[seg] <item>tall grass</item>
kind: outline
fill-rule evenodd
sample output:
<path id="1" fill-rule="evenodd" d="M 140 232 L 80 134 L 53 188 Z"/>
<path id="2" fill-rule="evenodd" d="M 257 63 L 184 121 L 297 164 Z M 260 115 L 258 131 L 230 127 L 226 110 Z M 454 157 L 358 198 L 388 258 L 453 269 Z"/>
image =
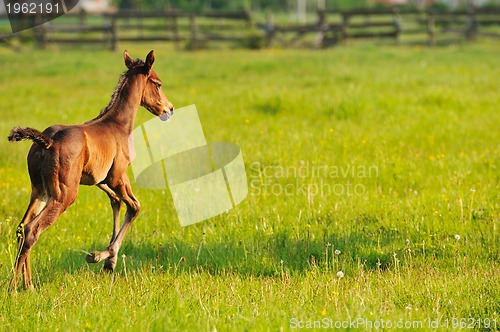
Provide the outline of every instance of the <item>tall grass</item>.
<path id="1" fill-rule="evenodd" d="M 133 188 L 142 204 L 142 211 L 125 240 L 117 269 L 113 275 L 101 274 L 101 266 L 86 265 L 85 252 L 106 247 L 112 229 L 111 212 L 105 194 L 94 188 L 81 187 L 78 200 L 41 237 L 31 254 L 36 292 L 6 293 L 15 254 L 14 231 L 27 206 L 30 188 L 24 159 L 30 144 L 0 141 L 0 286 L 0 329 L 5 330 L 266 330 L 290 329 L 319 322 L 335 327 L 360 318 L 357 328 L 383 321 L 430 329 L 437 320 L 441 329 L 454 328 L 452 324 L 471 317 L 475 328 L 485 328 L 485 318 L 500 325 L 498 302 L 500 298 L 499 228 L 500 137 L 498 44 L 473 44 L 435 49 L 359 46 L 317 52 L 298 50 L 174 52 L 162 46 L 124 45 L 132 55 L 144 57 L 150 48 L 155 48 L 157 73 L 163 79 L 166 95 L 178 107 L 196 103 L 207 141 L 231 141 L 241 146 L 247 170 L 249 196 L 237 208 L 207 221 L 184 228 L 179 226 L 169 193 Z M 120 55 L 101 51 L 38 51 L 14 54 L 2 48 L 0 84 L 0 131 L 6 136 L 13 125 L 45 127 L 55 123 L 80 123 L 94 116 L 106 105 L 124 65 Z M 152 116 L 142 109 L 136 123 L 144 122 Z"/>

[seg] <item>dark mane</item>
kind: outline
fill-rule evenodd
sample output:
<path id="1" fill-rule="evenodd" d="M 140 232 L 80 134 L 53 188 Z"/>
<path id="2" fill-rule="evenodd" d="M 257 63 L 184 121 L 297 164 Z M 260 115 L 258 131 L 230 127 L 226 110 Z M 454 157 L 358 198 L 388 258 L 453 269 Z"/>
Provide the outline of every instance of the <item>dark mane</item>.
<path id="1" fill-rule="evenodd" d="M 128 71 L 127 71 L 120 76 L 118 83 L 115 89 L 107 106 L 101 110 L 97 118 L 100 118 L 110 110 L 119 97 L 121 90 L 128 80 L 127 81 L 128 75 Z"/>
<path id="2" fill-rule="evenodd" d="M 146 63 L 141 59 L 139 58 L 135 60 L 135 61 L 131 67 L 119 77 L 119 80 L 116 86 L 109 102 L 107 106 L 100 111 L 99 115 L 95 118 L 85 123 L 87 123 L 96 120 L 100 118 L 106 114 L 113 106 L 118 99 L 121 91 L 127 82 L 130 71 L 130 70 L 144 65 Z"/>

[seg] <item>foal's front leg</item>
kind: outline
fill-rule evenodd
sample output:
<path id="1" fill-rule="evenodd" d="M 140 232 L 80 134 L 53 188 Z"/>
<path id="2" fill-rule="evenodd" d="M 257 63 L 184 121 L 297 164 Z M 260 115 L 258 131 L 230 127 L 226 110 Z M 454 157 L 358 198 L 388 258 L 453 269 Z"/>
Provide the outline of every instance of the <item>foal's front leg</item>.
<path id="1" fill-rule="evenodd" d="M 117 187 L 113 188 L 109 187 L 126 205 L 127 209 L 123 223 L 120 229 L 106 250 L 101 252 L 95 251 L 89 254 L 86 259 L 88 263 L 97 263 L 103 260 L 106 260 L 104 264 L 104 270 L 111 272 L 113 271 L 116 265 L 118 253 L 124 238 L 129 228 L 138 215 L 140 207 L 139 201 L 135 197 L 131 189 L 129 180 L 127 176 L 123 175 L 121 183 Z"/>
<path id="2" fill-rule="evenodd" d="M 113 229 L 112 236 L 110 241 L 110 245 L 113 242 L 117 235 L 120 225 L 120 211 L 122 204 L 122 200 L 116 195 L 114 191 L 111 190 L 107 184 L 102 183 L 97 185 L 98 187 L 104 191 L 108 195 L 113 212 Z"/>

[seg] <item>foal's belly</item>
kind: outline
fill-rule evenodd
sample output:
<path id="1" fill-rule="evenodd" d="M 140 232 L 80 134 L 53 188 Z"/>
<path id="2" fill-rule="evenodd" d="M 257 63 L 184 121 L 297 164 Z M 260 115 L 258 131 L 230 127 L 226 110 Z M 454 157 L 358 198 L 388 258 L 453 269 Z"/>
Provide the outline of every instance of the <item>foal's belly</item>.
<path id="1" fill-rule="evenodd" d="M 80 180 L 80 184 L 85 185 L 95 185 L 105 180 L 109 172 L 113 165 L 113 157 L 116 153 L 114 151 L 110 151 L 102 150 L 99 154 L 91 153 L 89 157 L 83 167 L 82 171 L 82 175 Z"/>
<path id="2" fill-rule="evenodd" d="M 82 174 L 80 181 L 80 184 L 83 185 L 89 185 L 89 186 L 98 184 L 105 180 L 107 176 L 108 172 L 108 170 L 99 173 L 91 172 L 93 173 L 83 171 Z"/>
<path id="3" fill-rule="evenodd" d="M 87 173 L 82 173 L 82 176 L 80 182 L 81 185 L 94 185 L 102 181 L 102 180 L 97 179 L 94 175 Z"/>

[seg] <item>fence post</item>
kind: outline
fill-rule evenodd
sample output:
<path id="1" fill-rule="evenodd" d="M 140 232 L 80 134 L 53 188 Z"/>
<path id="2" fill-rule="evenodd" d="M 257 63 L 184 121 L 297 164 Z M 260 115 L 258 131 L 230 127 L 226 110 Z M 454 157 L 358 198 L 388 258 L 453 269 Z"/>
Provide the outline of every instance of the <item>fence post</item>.
<path id="1" fill-rule="evenodd" d="M 79 12 L 78 14 L 79 18 L 80 27 L 84 27 L 86 25 L 87 17 L 85 10 L 82 8 Z"/>
<path id="2" fill-rule="evenodd" d="M 42 26 L 38 26 L 33 29 L 34 33 L 34 36 L 36 43 L 40 49 L 45 49 L 47 44 L 46 36 L 46 32 L 44 27 Z"/>
<path id="3" fill-rule="evenodd" d="M 395 7 L 393 9 L 394 20 L 395 36 L 396 41 L 400 42 L 400 34 L 402 29 L 401 26 L 401 20 L 399 8 Z"/>
<path id="4" fill-rule="evenodd" d="M 112 15 L 111 18 L 111 49 L 113 52 L 117 52 L 118 50 L 118 33 L 117 19 L 116 15 Z"/>
<path id="5" fill-rule="evenodd" d="M 144 36 L 144 32 L 143 19 L 141 15 L 140 14 L 137 21 L 138 37 L 142 37 Z"/>
<path id="6" fill-rule="evenodd" d="M 428 15 L 427 25 L 428 41 L 428 45 L 430 46 L 434 46 L 435 42 L 435 15 L 431 12 L 430 11 L 426 14 Z"/>
<path id="7" fill-rule="evenodd" d="M 326 20 L 325 15 L 324 9 L 318 9 L 317 11 L 317 15 L 318 19 L 317 24 L 318 33 L 313 44 L 315 48 L 321 48 L 324 44 L 325 35 L 328 28 Z"/>
<path id="8" fill-rule="evenodd" d="M 349 23 L 349 19 L 350 17 L 348 13 L 344 12 L 342 12 L 341 15 L 342 15 L 341 32 L 341 40 L 344 45 L 345 45 L 347 38 L 347 31 Z"/>
<path id="9" fill-rule="evenodd" d="M 35 26 L 33 30 L 35 41 L 39 48 L 44 49 L 46 48 L 47 44 L 47 32 L 44 24 L 36 26 L 40 21 L 42 19 L 41 15 L 37 14 L 35 14 L 35 15 L 31 17 Z"/>
<path id="10" fill-rule="evenodd" d="M 477 22 L 474 10 L 472 8 L 468 16 L 468 24 L 466 29 L 465 34 L 466 39 L 470 40 L 474 38 L 476 36 L 477 32 Z"/>
<path id="11" fill-rule="evenodd" d="M 179 44 L 180 38 L 178 24 L 178 16 L 176 12 L 172 12 L 171 20 L 173 33 L 175 46 L 176 49 L 180 49 Z M 167 26 L 168 24 L 168 16 L 164 18 L 167 20 Z"/>
<path id="12" fill-rule="evenodd" d="M 317 12 L 317 16 L 318 20 L 317 22 L 318 26 L 321 26 L 326 23 L 325 14 L 324 10 L 322 9 L 318 9 Z"/>
<path id="13" fill-rule="evenodd" d="M 196 22 L 196 16 L 195 14 L 191 14 L 189 19 L 190 21 L 191 41 L 190 49 L 195 50 L 197 50 L 199 45 L 198 44 L 198 34 Z"/>
<path id="14" fill-rule="evenodd" d="M 251 28 L 253 25 L 253 19 L 251 11 L 247 10 L 244 11 L 246 17 L 245 18 L 246 22 L 246 26 L 247 28 Z"/>
<path id="15" fill-rule="evenodd" d="M 269 47 L 271 46 L 275 35 L 275 31 L 274 18 L 273 14 L 269 12 L 267 15 L 266 34 L 266 46 Z"/>

